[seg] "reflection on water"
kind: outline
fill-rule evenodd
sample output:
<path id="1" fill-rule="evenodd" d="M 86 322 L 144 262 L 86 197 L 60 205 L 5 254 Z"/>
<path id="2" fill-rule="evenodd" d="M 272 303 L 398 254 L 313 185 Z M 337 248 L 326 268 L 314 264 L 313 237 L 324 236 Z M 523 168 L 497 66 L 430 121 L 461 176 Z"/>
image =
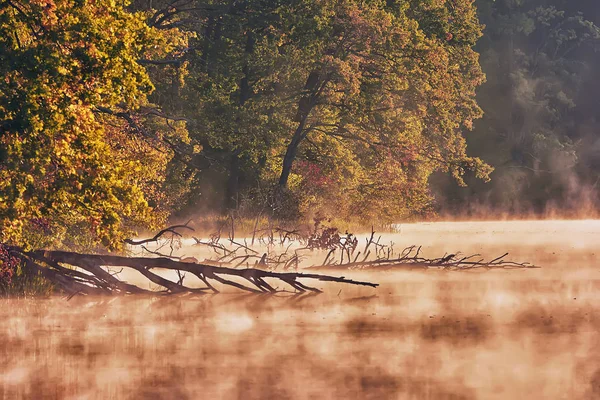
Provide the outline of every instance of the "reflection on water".
<path id="1" fill-rule="evenodd" d="M 317 398 L 394 399 L 599 399 L 600 394 L 600 319 L 599 308 L 600 272 L 594 255 L 600 224 L 573 222 L 556 229 L 546 223 L 500 223 L 475 227 L 465 223 L 445 224 L 437 230 L 430 225 L 403 226 L 403 232 L 390 239 L 403 244 L 423 243 L 433 253 L 461 250 L 491 255 L 504 250 L 523 256 L 521 260 L 541 263 L 545 268 L 540 270 L 461 273 L 433 272 L 363 273 L 349 272 L 344 275 L 381 282 L 378 290 L 337 285 L 320 285 L 327 293 L 318 296 L 284 297 L 225 294 L 195 298 L 149 298 L 8 300 L 0 302 L 0 393 L 2 398 L 143 399 L 207 399 L 211 398 L 254 399 L 313 399 Z"/>

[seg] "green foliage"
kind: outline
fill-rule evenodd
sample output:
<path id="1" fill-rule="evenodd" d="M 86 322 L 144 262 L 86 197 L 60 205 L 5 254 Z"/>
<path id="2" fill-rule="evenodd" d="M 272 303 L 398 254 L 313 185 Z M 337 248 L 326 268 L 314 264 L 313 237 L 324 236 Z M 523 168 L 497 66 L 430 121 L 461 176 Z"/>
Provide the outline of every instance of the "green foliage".
<path id="1" fill-rule="evenodd" d="M 29 297 L 50 296 L 55 292 L 55 288 L 53 284 L 38 273 L 25 270 L 20 264 L 16 270 L 10 282 L 0 281 L 0 297 Z"/>
<path id="2" fill-rule="evenodd" d="M 339 215 L 359 215 L 367 219 L 383 213 L 390 219 L 430 210 L 431 200 L 427 188 L 427 177 L 434 171 L 448 171 L 461 183 L 464 172 L 472 169 L 485 180 L 491 169 L 478 159 L 467 157 L 463 130 L 470 129 L 481 112 L 475 101 L 475 90 L 484 80 L 473 46 L 482 33 L 472 1 L 462 0 L 450 3 L 437 1 L 273 1 L 245 1 L 230 7 L 227 2 L 213 2 L 210 9 L 176 14 L 181 27 L 195 35 L 190 41 L 191 52 L 184 57 L 188 72 L 183 86 L 181 107 L 190 119 L 190 135 L 203 146 L 202 156 L 209 160 L 206 171 L 199 177 L 208 179 L 212 170 L 220 168 L 225 171 L 221 190 L 230 207 L 253 207 L 241 202 L 245 199 L 253 200 L 254 208 L 260 211 L 269 193 L 286 191 L 269 205 L 293 216 L 322 212 Z M 208 192 L 220 189 L 209 188 L 200 180 L 195 191 Z"/>
<path id="3" fill-rule="evenodd" d="M 0 297 L 5 296 L 25 296 L 48 295 L 52 293 L 53 289 L 53 285 L 37 273 L 30 271 L 24 267 L 24 262 L 11 254 L 5 245 L 0 244 Z"/>
<path id="4" fill-rule="evenodd" d="M 461 185 L 467 172 L 487 181 L 491 168 L 478 158 L 467 156 L 464 134 L 483 113 L 475 100 L 475 90 L 485 81 L 474 46 L 483 32 L 472 0 L 371 0 L 248 0 L 242 1 L 136 0 L 129 4 L 83 0 L 11 0 L 0 5 L 0 190 L 0 241 L 38 247 L 67 245 L 88 249 L 101 245 L 116 250 L 136 228 L 150 227 L 191 211 L 225 209 L 261 216 L 295 219 L 327 214 L 340 218 L 354 217 L 385 222 L 433 211 L 428 179 L 436 170 L 450 174 Z M 562 16 L 551 10 L 526 17 L 549 22 Z M 552 40 L 563 43 L 573 41 L 567 30 Z M 567 90 L 560 98 L 564 107 L 573 107 Z"/>
<path id="5" fill-rule="evenodd" d="M 578 2 L 529 0 L 519 1 L 499 0 L 495 2 L 479 1 L 480 17 L 487 27 L 485 36 L 478 48 L 482 55 L 482 65 L 489 82 L 480 89 L 478 99 L 485 113 L 484 118 L 476 124 L 474 134 L 469 136 L 469 147 L 472 153 L 482 157 L 497 169 L 492 175 L 492 184 L 485 186 L 470 179 L 470 187 L 458 192 L 446 185 L 441 188 L 442 198 L 455 203 L 449 207 L 464 209 L 466 203 L 485 203 L 493 209 L 518 214 L 550 212 L 554 208 L 576 211 L 597 202 L 598 149 L 595 131 L 599 128 L 596 115 L 597 81 L 598 50 L 600 42 L 600 30 L 595 19 L 596 2 L 586 1 Z"/>
<path id="6" fill-rule="evenodd" d="M 144 193 L 148 178 L 143 171 L 158 165 L 132 149 L 136 144 L 116 140 L 116 118 L 99 114 L 99 108 L 137 109 L 146 104 L 146 97 L 153 87 L 145 69 L 137 62 L 163 43 L 162 36 L 145 24 L 144 15 L 129 12 L 113 1 L 29 0 L 18 2 L 4 2 L 0 7 L 0 154 L 0 241 L 42 246 L 76 244 L 89 248 L 99 244 L 115 249 L 120 247 L 123 238 L 137 226 L 149 226 L 161 221 L 161 214 L 153 213 Z"/>

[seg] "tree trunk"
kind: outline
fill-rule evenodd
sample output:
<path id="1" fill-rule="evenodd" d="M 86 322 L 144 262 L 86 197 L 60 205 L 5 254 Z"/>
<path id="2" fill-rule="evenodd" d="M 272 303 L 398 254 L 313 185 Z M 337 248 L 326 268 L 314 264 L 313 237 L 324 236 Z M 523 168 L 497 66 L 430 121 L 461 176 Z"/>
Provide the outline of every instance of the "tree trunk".
<path id="1" fill-rule="evenodd" d="M 287 147 L 286 153 L 283 160 L 282 170 L 279 181 L 279 188 L 287 188 L 288 181 L 295 158 L 296 158 L 299 145 L 306 136 L 305 128 L 306 120 L 305 116 L 299 123 L 297 128 L 291 141 Z"/>
<path id="2" fill-rule="evenodd" d="M 286 153 L 283 161 L 282 170 L 279 181 L 279 188 L 283 189 L 287 187 L 289 177 L 295 158 L 296 158 L 299 145 L 306 137 L 308 132 L 305 129 L 306 121 L 313 107 L 314 107 L 321 92 L 327 83 L 328 78 L 325 82 L 320 80 L 321 75 L 319 71 L 312 71 L 308 77 L 304 89 L 309 92 L 300 99 L 295 119 L 299 123 L 295 131 L 291 141 L 287 147 Z"/>
<path id="3" fill-rule="evenodd" d="M 245 102 L 251 97 L 251 90 L 249 82 L 251 73 L 248 61 L 248 57 L 253 53 L 254 49 L 254 36 L 253 32 L 249 31 L 246 35 L 247 40 L 245 50 L 246 56 L 246 60 L 242 69 L 243 76 L 240 82 L 240 96 L 239 100 L 240 106 L 244 106 Z"/>
<path id="4" fill-rule="evenodd" d="M 239 152 L 235 151 L 237 152 L 232 153 L 231 156 L 229 172 L 229 176 L 226 188 L 226 200 L 225 204 L 228 210 L 234 210 L 238 208 L 238 200 L 240 180 L 241 176 L 241 172 L 239 156 Z"/>
<path id="5" fill-rule="evenodd" d="M 26 264 L 34 272 L 39 273 L 59 288 L 73 296 L 78 294 L 87 295 L 150 294 L 192 294 L 201 295 L 211 292 L 220 292 L 209 281 L 215 281 L 223 285 L 258 294 L 275 294 L 283 291 L 280 287 L 287 283 L 296 293 L 304 293 L 308 292 L 319 293 L 320 289 L 307 286 L 301 281 L 308 280 L 324 282 L 335 282 L 376 288 L 378 284 L 325 275 L 299 272 L 276 272 L 252 268 L 240 269 L 197 263 L 193 260 L 179 261 L 163 257 L 127 257 L 108 255 L 85 254 L 72 252 L 36 250 L 28 252 L 21 248 L 0 243 L 2 247 L 8 251 L 9 256 L 14 257 Z M 132 284 L 127 283 L 110 273 L 109 267 L 128 268 L 137 271 L 151 282 L 165 289 L 160 292 L 153 292 Z M 183 271 L 194 275 L 205 283 L 205 287 L 194 287 L 184 286 L 182 278 L 175 282 L 151 271 L 153 269 L 177 271 L 180 277 Z M 230 281 L 228 277 L 233 277 L 242 282 Z M 266 279 L 278 284 L 275 288 Z"/>
<path id="6" fill-rule="evenodd" d="M 236 150 L 231 155 L 228 183 L 226 189 L 226 199 L 225 204 L 227 211 L 239 209 L 239 198 L 240 180 L 243 179 L 240 164 L 239 156 L 241 152 L 240 150 Z M 246 102 L 251 96 L 251 88 L 249 82 L 249 77 L 251 72 L 247 59 L 242 69 L 243 75 L 240 81 L 239 86 L 240 97 L 239 98 L 239 104 L 243 107 Z M 254 50 L 254 36 L 251 31 L 247 33 L 247 38 L 245 50 L 246 56 L 249 57 Z"/>
<path id="7" fill-rule="evenodd" d="M 209 68 L 208 66 L 209 62 L 209 54 L 211 47 L 210 43 L 213 32 L 214 20 L 212 16 L 209 16 L 206 26 L 203 33 L 204 45 L 200 59 L 201 72 L 208 72 Z"/>

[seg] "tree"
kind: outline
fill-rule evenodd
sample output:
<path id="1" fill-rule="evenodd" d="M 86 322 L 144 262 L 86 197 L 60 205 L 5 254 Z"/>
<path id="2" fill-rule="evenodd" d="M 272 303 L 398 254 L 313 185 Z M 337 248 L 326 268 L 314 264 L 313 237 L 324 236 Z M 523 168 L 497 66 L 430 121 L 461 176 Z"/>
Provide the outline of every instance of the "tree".
<path id="1" fill-rule="evenodd" d="M 209 1 L 191 0 L 137 0 L 132 4 L 99 3 L 83 0 L 7 0 L 0 7 L 0 129 L 0 241 L 22 243 L 53 239 L 43 245 L 75 244 L 93 246 L 99 243 L 116 249 L 135 228 L 156 224 L 213 194 L 211 208 L 223 204 L 236 211 L 247 206 L 254 214 L 269 211 L 288 218 L 320 212 L 345 216 L 396 218 L 431 210 L 428 180 L 433 171 L 449 171 L 460 184 L 467 170 L 486 180 L 491 169 L 477 158 L 467 156 L 463 134 L 482 113 L 475 100 L 475 89 L 485 80 L 473 48 L 482 31 L 471 0 L 438 1 L 276 0 Z"/>
<path id="2" fill-rule="evenodd" d="M 469 187 L 458 191 L 442 185 L 442 198 L 451 203 L 448 209 L 465 208 L 469 203 L 515 214 L 543 213 L 558 209 L 568 212 L 575 212 L 598 203 L 596 185 L 599 170 L 594 160 L 598 157 L 595 131 L 598 127 L 596 120 L 597 75 L 595 66 L 600 62 L 597 51 L 600 40 L 600 29 L 594 20 L 597 3 L 529 0 L 518 2 L 510 1 L 478 2 L 481 20 L 487 25 L 486 33 L 478 48 L 482 55 L 482 64 L 489 81 L 480 89 L 478 98 L 485 115 L 468 138 L 470 150 L 496 167 L 491 185 L 485 186 L 471 180 Z"/>
<path id="3" fill-rule="evenodd" d="M 452 6 L 438 5 L 434 2 L 359 3 L 347 1 L 339 2 L 321 3 L 320 11 L 326 22 L 319 27 L 321 41 L 308 69 L 304 92 L 298 103 L 296 128 L 287 148 L 279 184 L 286 186 L 299 144 L 316 128 L 326 135 L 365 142 L 371 145 L 418 153 L 423 158 L 449 165 L 464 158 L 462 144 L 455 148 L 455 141 L 461 142 L 459 127 L 470 127 L 474 118 L 480 117 L 480 111 L 474 101 L 474 88 L 484 80 L 477 63 L 477 56 L 471 49 L 481 32 L 471 2 L 455 2 Z M 416 118 L 429 122 L 421 136 L 427 142 L 421 152 L 408 144 L 409 122 Z"/>
<path id="4" fill-rule="evenodd" d="M 239 2 L 176 2 L 154 15 L 172 16 L 160 22 L 168 26 L 174 24 L 196 35 L 190 42 L 190 50 L 179 60 L 186 63 L 189 71 L 181 92 L 192 136 L 202 144 L 208 171 L 216 164 L 229 175 L 226 198 L 237 198 L 246 191 L 256 196 L 256 187 L 279 186 L 276 191 L 289 193 L 303 211 L 327 200 L 339 212 L 364 214 L 369 198 L 381 203 L 391 198 L 390 191 L 397 195 L 398 206 L 389 218 L 428 207 L 427 178 L 434 170 L 448 170 L 459 180 L 464 171 L 472 168 L 484 179 L 490 170 L 480 160 L 466 156 L 462 130 L 470 128 L 481 112 L 474 100 L 475 88 L 484 81 L 476 55 L 472 48 L 481 33 L 472 2 L 464 0 L 448 3 L 433 1 L 306 1 L 248 0 Z M 239 206 L 239 202 L 227 201 L 232 206 Z"/>
<path id="5" fill-rule="evenodd" d="M 170 156 L 156 157 L 165 152 L 159 130 L 146 131 L 141 122 L 163 118 L 155 112 L 132 114 L 149 106 L 146 97 L 154 89 L 145 69 L 138 60 L 169 51 L 165 36 L 147 25 L 143 14 L 130 12 L 114 2 L 59 0 L 9 0 L 0 4 L 0 167 L 0 242 L 45 245 L 75 244 L 92 247 L 99 243 L 110 248 L 120 248 L 123 240 L 136 227 L 148 227 L 161 222 L 166 216 L 157 204 L 152 208 L 148 203 L 152 191 L 159 190 L 159 183 L 151 183 L 147 169 L 160 177 Z M 177 135 L 185 135 L 180 126 Z"/>

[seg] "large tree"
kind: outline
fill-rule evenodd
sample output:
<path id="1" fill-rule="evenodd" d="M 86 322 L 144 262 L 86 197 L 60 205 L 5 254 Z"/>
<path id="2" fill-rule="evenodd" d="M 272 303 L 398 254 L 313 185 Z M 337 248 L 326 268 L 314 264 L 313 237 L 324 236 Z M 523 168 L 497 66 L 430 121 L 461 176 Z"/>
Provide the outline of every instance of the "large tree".
<path id="1" fill-rule="evenodd" d="M 153 14 L 166 26 L 175 25 L 195 34 L 186 53 L 178 60 L 165 60 L 166 66 L 176 62 L 187 65 L 189 72 L 180 93 L 192 136 L 202 143 L 207 170 L 221 167 L 230 177 L 225 189 L 229 200 L 246 191 L 258 196 L 257 187 L 276 187 L 275 192 L 290 194 L 307 210 L 325 202 L 331 203 L 331 210 L 344 214 L 386 213 L 391 218 L 413 211 L 424 211 L 430 204 L 426 179 L 435 170 L 450 171 L 460 181 L 462 173 L 470 169 L 485 178 L 489 170 L 480 160 L 466 156 L 463 134 L 482 113 L 475 102 L 475 89 L 483 80 L 476 53 L 471 49 L 482 32 L 472 1 L 339 1 L 325 0 L 303 1 L 248 0 L 236 2 L 183 1 L 170 3 Z"/>
<path id="2" fill-rule="evenodd" d="M 163 124 L 161 113 L 149 105 L 146 99 L 153 87 L 145 69 L 138 61 L 170 51 L 165 36 L 147 25 L 143 14 L 128 12 L 123 5 L 112 1 L 62 0 L 8 0 L 0 2 L 0 149 L 0 241 L 42 245 L 76 244 L 92 246 L 100 243 L 109 248 L 119 248 L 125 236 L 131 234 L 133 228 L 154 225 L 166 216 L 160 208 L 160 177 L 170 156 L 165 153 L 160 129 L 144 128 L 142 123 L 158 118 L 157 124 Z M 179 128 L 178 135 L 186 135 Z"/>
<path id="3" fill-rule="evenodd" d="M 475 101 L 475 90 L 484 80 L 473 46 L 482 33 L 472 1 L 242 0 L 238 1 L 162 0 L 138 0 L 131 4 L 67 0 L 11 0 L 0 3 L 0 122 L 0 208 L 1 240 L 25 242 L 50 237 L 57 243 L 102 244 L 116 249 L 135 226 L 147 226 L 165 219 L 185 203 L 192 207 L 213 196 L 212 208 L 223 203 L 234 210 L 249 204 L 258 213 L 268 208 L 288 217 L 321 211 L 342 216 L 395 218 L 431 209 L 428 178 L 435 171 L 449 171 L 460 184 L 467 170 L 485 179 L 491 169 L 477 158 L 467 157 L 463 134 L 482 113 Z"/>

